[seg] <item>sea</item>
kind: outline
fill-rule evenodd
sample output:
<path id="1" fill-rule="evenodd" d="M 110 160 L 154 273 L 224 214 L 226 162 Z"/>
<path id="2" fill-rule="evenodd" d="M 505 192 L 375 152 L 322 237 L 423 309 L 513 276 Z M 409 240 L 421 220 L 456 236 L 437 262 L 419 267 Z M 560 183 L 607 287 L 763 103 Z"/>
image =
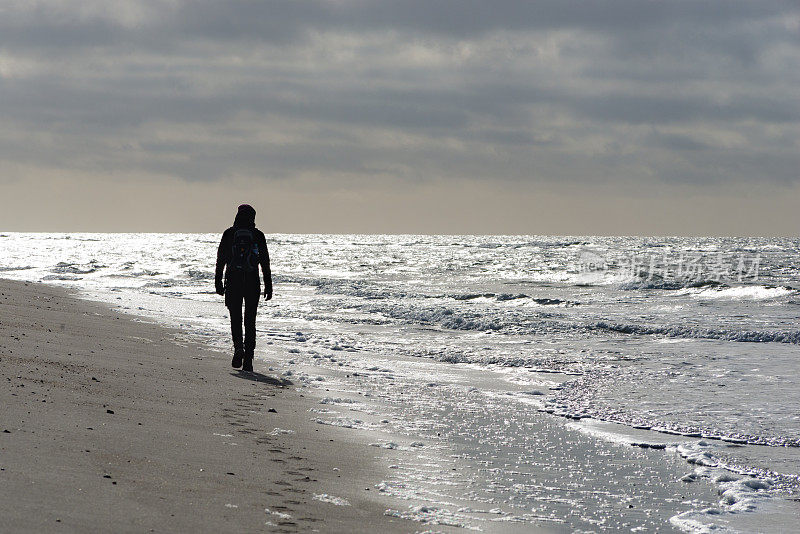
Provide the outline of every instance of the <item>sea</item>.
<path id="1" fill-rule="evenodd" d="M 559 532 L 676 531 L 778 531 L 783 527 L 769 518 L 800 518 L 800 238 L 387 235 L 272 235 L 267 235 L 275 287 L 273 300 L 259 304 L 256 370 L 279 375 L 316 394 L 320 407 L 308 416 L 320 423 L 378 435 L 372 444 L 398 456 L 378 490 L 409 504 L 386 512 L 420 521 L 420 530 L 442 526 L 521 533 L 532 527 Z M 220 234 L 4 233 L 0 235 L 0 277 L 61 285 L 141 318 L 179 328 L 187 340 L 204 343 L 227 358 L 231 346 L 226 311 L 214 288 L 214 265 Z M 713 485 L 717 499 L 691 498 L 692 487 Z M 667 479 L 677 470 L 686 472 L 680 480 Z"/>

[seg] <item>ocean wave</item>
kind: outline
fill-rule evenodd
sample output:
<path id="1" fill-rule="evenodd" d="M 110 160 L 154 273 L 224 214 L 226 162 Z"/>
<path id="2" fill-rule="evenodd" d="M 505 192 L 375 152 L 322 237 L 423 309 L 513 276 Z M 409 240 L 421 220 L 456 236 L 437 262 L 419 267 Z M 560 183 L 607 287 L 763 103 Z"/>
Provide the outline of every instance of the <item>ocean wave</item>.
<path id="1" fill-rule="evenodd" d="M 82 268 L 76 264 L 67 263 L 63 262 L 59 262 L 56 266 L 51 269 L 50 268 L 50 272 L 60 274 L 73 274 L 77 275 L 88 274 L 93 273 L 97 271 L 99 266 L 95 266 L 86 268 Z"/>
<path id="2" fill-rule="evenodd" d="M 532 298 L 525 294 L 509 294 L 503 293 L 495 296 L 496 300 L 501 301 L 506 301 L 522 299 Z M 532 299 L 543 304 L 547 303 L 559 303 L 564 302 L 557 299 Z"/>
<path id="3" fill-rule="evenodd" d="M 649 326 L 613 323 L 602 321 L 590 325 L 590 329 L 595 329 L 637 335 L 660 335 L 673 338 L 708 339 L 715 339 L 740 342 L 768 342 L 800 344 L 800 331 L 752 331 L 718 330 L 707 328 L 683 326 Z"/>
<path id="4" fill-rule="evenodd" d="M 387 306 L 375 307 L 360 307 L 372 313 L 379 313 L 390 318 L 404 320 L 410 323 L 429 325 L 437 325 L 448 329 L 455 330 L 497 331 L 508 327 L 507 323 L 497 318 L 478 313 L 460 313 L 450 308 L 442 307 L 425 308 L 418 306 L 403 307 L 393 306 Z"/>
<path id="5" fill-rule="evenodd" d="M 532 300 L 536 303 L 540 305 L 546 306 L 551 305 L 559 305 L 563 304 L 569 306 L 578 304 L 577 302 L 571 301 L 565 301 L 560 299 L 540 298 L 533 298 Z"/>
<path id="6" fill-rule="evenodd" d="M 577 305 L 577 302 L 547 297 L 534 297 L 521 293 L 494 293 L 490 292 L 480 293 L 434 294 L 413 293 L 389 288 L 379 288 L 372 284 L 356 280 L 306 279 L 288 276 L 281 276 L 275 283 L 296 283 L 315 287 L 319 293 L 326 294 L 351 296 L 371 300 L 406 299 L 440 299 L 447 298 L 459 301 L 467 301 L 479 299 L 490 299 L 500 302 L 528 299 L 532 302 L 541 306 L 568 306 Z"/>
<path id="7" fill-rule="evenodd" d="M 273 283 L 295 283 L 301 285 L 311 285 L 306 277 L 297 276 L 289 274 L 277 273 L 272 273 Z"/>
<path id="8" fill-rule="evenodd" d="M 212 283 L 198 284 L 198 280 L 190 279 L 178 279 L 166 278 L 164 279 L 159 279 L 151 280 L 143 284 L 141 287 L 146 289 L 157 288 L 192 288 L 202 292 L 204 287 L 209 289 L 213 287 Z M 160 294 L 164 294 L 162 291 Z"/>
<path id="9" fill-rule="evenodd" d="M 103 276 L 110 278 L 119 278 L 134 279 L 148 277 L 153 277 L 162 275 L 163 273 L 157 271 L 149 270 L 145 270 L 134 272 L 127 272 L 125 271 L 131 267 L 124 266 L 119 269 L 123 272 L 115 272 L 106 274 Z"/>
<path id="10" fill-rule="evenodd" d="M 404 298 L 409 296 L 406 292 L 377 288 L 366 283 L 355 280 L 310 279 L 300 282 L 306 285 L 314 286 L 319 293 L 352 296 L 367 299 L 377 299 Z"/>
<path id="11" fill-rule="evenodd" d="M 409 324 L 463 331 L 488 331 L 521 335 L 537 335 L 574 332 L 582 327 L 573 323 L 547 319 L 547 314 L 504 310 L 502 314 L 485 312 L 480 310 L 456 309 L 445 306 L 430 306 L 414 303 L 402 305 L 396 302 L 373 302 L 369 303 L 351 304 L 340 302 L 337 306 L 360 310 L 367 314 L 376 315 Z"/>
<path id="12" fill-rule="evenodd" d="M 482 298 L 489 299 L 493 299 L 499 302 L 503 302 L 517 300 L 528 299 L 537 304 L 545 306 L 548 305 L 574 304 L 572 302 L 559 299 L 542 297 L 532 297 L 529 295 L 521 293 L 514 294 L 508 293 L 502 293 L 498 294 L 492 293 L 469 293 L 465 294 L 460 294 L 448 295 L 448 297 L 458 301 L 467 301 Z M 439 298 L 438 295 L 432 298 Z"/>
<path id="13" fill-rule="evenodd" d="M 648 278 L 648 279 L 625 282 L 618 285 L 618 289 L 625 291 L 646 290 L 666 290 L 675 291 L 688 289 L 707 288 L 726 288 L 730 286 L 722 282 L 714 280 L 674 280 L 664 279 L 659 277 Z"/>
<path id="14" fill-rule="evenodd" d="M 538 240 L 536 241 L 532 241 L 522 244 L 511 245 L 515 248 L 529 247 L 548 248 L 562 248 L 591 245 L 591 242 L 579 240 L 557 241 L 550 241 Z"/>
<path id="15" fill-rule="evenodd" d="M 449 296 L 455 300 L 463 301 L 472 300 L 480 298 L 494 298 L 496 294 L 492 293 L 469 293 L 465 294 L 459 294 Z"/>
<path id="16" fill-rule="evenodd" d="M 166 279 L 162 280 L 156 280 L 148 282 L 140 287 L 147 288 L 167 288 L 186 284 L 186 280 L 182 282 L 177 280 L 171 279 Z"/>
<path id="17" fill-rule="evenodd" d="M 192 270 L 191 269 L 186 271 L 186 276 L 191 280 L 199 281 L 208 280 L 213 280 L 215 275 L 216 274 L 210 271 Z"/>
<path id="18" fill-rule="evenodd" d="M 578 323 L 562 320 L 560 314 L 548 313 L 535 307 L 465 306 L 460 302 L 481 298 L 490 298 L 492 302 L 497 302 L 497 298 L 510 298 L 491 293 L 462 295 L 418 295 L 414 298 L 398 297 L 392 291 L 379 296 L 367 291 L 367 297 L 362 300 L 342 298 L 320 300 L 312 303 L 317 314 L 323 309 L 331 310 L 334 320 L 343 320 L 339 312 L 344 309 L 356 310 L 364 314 L 359 317 L 348 314 L 345 321 L 360 323 L 373 324 L 378 316 L 378 324 L 386 324 L 388 320 L 409 324 L 463 331 L 491 331 L 511 335 L 527 335 L 572 333 L 586 329 Z M 512 295 L 510 300 L 527 299 L 543 307 L 570 306 L 576 303 L 550 298 L 532 298 L 526 295 Z M 364 288 L 350 287 L 344 290 L 347 296 L 357 295 L 364 298 Z M 457 298 L 458 303 L 451 304 L 441 303 L 443 298 Z M 331 287 L 326 285 L 322 293 L 328 293 Z M 342 287 L 336 287 L 336 293 L 341 295 Z"/>
<path id="19" fill-rule="evenodd" d="M 140 271 L 132 273 L 128 276 L 136 278 L 144 276 L 150 276 L 148 277 L 158 276 L 162 274 L 163 273 L 153 270 L 149 270 L 145 269 Z"/>
<path id="20" fill-rule="evenodd" d="M 667 279 L 654 276 L 647 278 L 620 283 L 617 288 L 623 291 L 653 290 L 674 291 L 676 295 L 686 295 L 699 298 L 716 299 L 767 300 L 800 294 L 798 290 L 792 287 L 784 285 L 752 284 L 742 284 L 728 283 L 718 280 L 704 279 L 700 280 L 676 279 Z"/>
<path id="21" fill-rule="evenodd" d="M 752 285 L 744 285 L 730 287 L 726 286 L 714 287 L 708 287 L 687 289 L 684 293 L 698 298 L 709 299 L 755 300 L 769 300 L 798 295 L 798 290 L 788 286 Z"/>
<path id="22" fill-rule="evenodd" d="M 613 384 L 620 382 L 639 382 L 642 378 L 635 369 L 625 370 L 607 368 L 603 369 L 588 369 L 579 376 L 566 382 L 550 396 L 545 399 L 543 411 L 554 415 L 571 419 L 591 418 L 600 421 L 624 425 L 635 429 L 646 430 L 669 435 L 706 439 L 740 445 L 746 444 L 775 447 L 800 448 L 800 438 L 792 431 L 778 431 L 774 428 L 764 428 L 760 431 L 746 432 L 712 419 L 701 420 L 694 417 L 695 412 L 690 405 L 683 405 L 684 410 L 670 410 L 669 415 L 655 415 L 652 411 L 639 409 L 638 405 L 621 406 L 609 400 L 608 395 L 614 388 Z M 747 470 L 752 472 L 756 469 L 751 466 Z M 795 483 L 800 482 L 795 475 Z"/>
<path id="23" fill-rule="evenodd" d="M 6 267 L 0 266 L 0 272 L 4 272 L 17 271 L 33 269 L 35 267 L 31 266 L 8 266 Z"/>
<path id="24" fill-rule="evenodd" d="M 78 276 L 67 274 L 52 274 L 50 275 L 46 275 L 41 278 L 42 281 L 79 281 L 84 279 Z"/>

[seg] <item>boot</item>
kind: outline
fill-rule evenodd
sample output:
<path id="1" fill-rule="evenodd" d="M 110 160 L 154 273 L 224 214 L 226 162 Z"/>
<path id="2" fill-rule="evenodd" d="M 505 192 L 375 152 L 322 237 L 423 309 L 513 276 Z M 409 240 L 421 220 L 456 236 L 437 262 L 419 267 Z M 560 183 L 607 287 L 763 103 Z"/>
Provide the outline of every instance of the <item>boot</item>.
<path id="1" fill-rule="evenodd" d="M 242 371 L 247 372 L 253 372 L 253 368 L 252 364 L 253 360 L 253 355 L 252 353 L 248 353 L 244 355 L 244 357 L 242 367 Z"/>
<path id="2" fill-rule="evenodd" d="M 241 349 L 236 349 L 232 359 L 231 364 L 233 368 L 240 368 L 243 363 L 244 351 Z"/>

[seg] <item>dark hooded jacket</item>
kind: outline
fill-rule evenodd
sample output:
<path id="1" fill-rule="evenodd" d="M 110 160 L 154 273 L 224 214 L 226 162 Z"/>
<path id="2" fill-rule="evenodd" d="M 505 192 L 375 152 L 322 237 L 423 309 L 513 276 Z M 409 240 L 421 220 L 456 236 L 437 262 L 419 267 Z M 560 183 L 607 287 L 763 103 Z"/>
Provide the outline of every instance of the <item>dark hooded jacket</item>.
<path id="1" fill-rule="evenodd" d="M 269 255 L 266 242 L 265 235 L 255 227 L 255 210 L 251 208 L 238 210 L 233 226 L 227 229 L 223 234 L 218 248 L 217 255 L 215 277 L 215 283 L 218 288 L 222 283 L 224 271 L 225 281 L 224 285 L 226 294 L 232 291 L 239 292 L 260 292 L 260 278 L 257 270 L 241 276 L 229 268 L 233 255 L 233 240 L 235 232 L 239 229 L 246 228 L 251 230 L 259 251 L 258 258 L 263 274 L 266 292 L 272 294 L 272 284 Z"/>

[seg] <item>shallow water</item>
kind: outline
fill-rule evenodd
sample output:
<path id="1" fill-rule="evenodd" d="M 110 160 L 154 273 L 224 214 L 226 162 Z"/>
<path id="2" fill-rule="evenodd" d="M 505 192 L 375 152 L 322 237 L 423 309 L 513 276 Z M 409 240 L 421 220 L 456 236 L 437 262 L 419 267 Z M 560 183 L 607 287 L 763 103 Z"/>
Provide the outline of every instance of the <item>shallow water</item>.
<path id="1" fill-rule="evenodd" d="M 330 373 L 317 376 L 344 391 L 383 393 L 380 408 L 386 410 L 413 387 L 413 407 L 405 401 L 392 419 L 403 433 L 433 435 L 426 424 L 442 405 L 451 412 L 464 406 L 510 424 L 490 428 L 492 442 L 508 443 L 525 439 L 525 417 L 542 417 L 540 409 L 563 416 L 584 417 L 702 438 L 721 444 L 751 444 L 740 449 L 721 447 L 713 455 L 726 466 L 771 480 L 780 493 L 795 492 L 800 466 L 800 346 L 800 240 L 779 239 L 499 236 L 365 236 L 271 235 L 269 239 L 277 298 L 260 309 L 259 324 L 262 356 L 287 360 L 310 382 L 321 368 Z M 213 290 L 213 271 L 218 235 L 184 234 L 9 234 L 0 237 L 0 276 L 64 284 L 137 313 L 180 324 L 213 345 L 227 350 L 226 314 Z M 457 436 L 481 435 L 486 427 L 480 418 L 436 416 L 451 447 Z M 377 389 L 353 383 L 357 369 L 384 384 Z"/>

